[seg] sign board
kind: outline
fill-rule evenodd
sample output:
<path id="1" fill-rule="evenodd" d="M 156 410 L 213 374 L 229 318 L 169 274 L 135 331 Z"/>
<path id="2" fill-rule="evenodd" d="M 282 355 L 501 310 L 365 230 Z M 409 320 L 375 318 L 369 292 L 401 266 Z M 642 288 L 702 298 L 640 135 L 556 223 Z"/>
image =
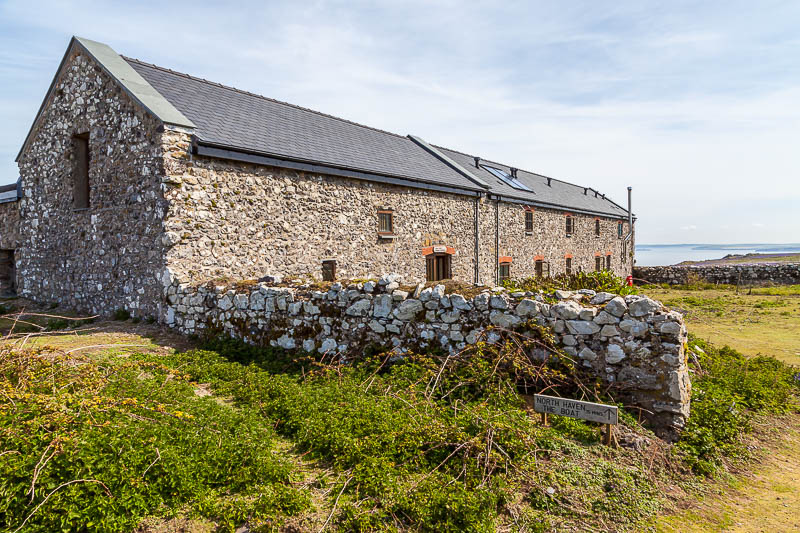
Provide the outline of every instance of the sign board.
<path id="1" fill-rule="evenodd" d="M 436 245 L 434 246 L 433 247 L 433 253 L 446 253 L 448 248 L 444 245 Z"/>
<path id="2" fill-rule="evenodd" d="M 618 422 L 618 408 L 613 406 L 544 395 L 535 394 L 534 399 L 534 411 L 540 413 L 564 416 L 602 423 L 616 425 Z"/>

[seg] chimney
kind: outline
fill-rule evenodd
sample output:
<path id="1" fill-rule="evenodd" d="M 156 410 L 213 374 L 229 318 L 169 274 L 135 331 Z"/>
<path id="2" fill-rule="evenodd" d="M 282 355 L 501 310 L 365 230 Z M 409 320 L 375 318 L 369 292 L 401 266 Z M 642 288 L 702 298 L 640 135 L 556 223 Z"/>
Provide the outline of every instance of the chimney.
<path id="1" fill-rule="evenodd" d="M 595 194 L 596 199 L 598 197 L 598 193 L 596 190 L 594 192 Z"/>
<path id="2" fill-rule="evenodd" d="M 588 188 L 584 187 L 584 195 L 587 195 L 588 191 Z"/>
<path id="3" fill-rule="evenodd" d="M 517 168 L 511 167 L 510 169 L 511 175 L 513 178 L 517 178 Z"/>
<path id="4" fill-rule="evenodd" d="M 632 231 L 632 202 L 631 198 L 632 194 L 632 187 L 628 186 L 630 187 L 627 187 L 628 195 L 628 214 L 629 232 Z"/>
<path id="5" fill-rule="evenodd" d="M 481 158 L 476 156 L 477 157 L 474 157 L 475 166 L 476 168 L 480 168 L 480 166 L 479 166 Z"/>
<path id="6" fill-rule="evenodd" d="M 548 177 L 547 179 L 547 183 L 548 187 L 551 187 L 551 184 L 552 178 Z"/>

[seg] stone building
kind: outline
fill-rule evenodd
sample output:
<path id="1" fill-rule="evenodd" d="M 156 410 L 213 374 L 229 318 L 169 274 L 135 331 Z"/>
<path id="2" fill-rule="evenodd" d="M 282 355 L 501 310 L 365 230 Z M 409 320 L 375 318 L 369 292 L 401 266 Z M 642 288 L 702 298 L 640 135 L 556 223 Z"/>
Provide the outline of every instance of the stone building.
<path id="1" fill-rule="evenodd" d="M 569 183 L 427 143 L 418 137 L 397 135 L 120 56 L 107 45 L 73 37 L 19 154 L 20 183 L 13 201 L 0 204 L 2 278 L 22 295 L 41 302 L 55 302 L 86 312 L 106 313 L 124 307 L 136 316 L 165 317 L 164 291 L 175 282 L 190 284 L 219 278 L 250 279 L 270 275 L 309 274 L 317 278 L 367 278 L 391 272 L 401 274 L 407 282 L 448 279 L 492 285 L 503 278 L 605 269 L 625 277 L 631 273 L 634 241 L 632 213 L 595 189 Z"/>

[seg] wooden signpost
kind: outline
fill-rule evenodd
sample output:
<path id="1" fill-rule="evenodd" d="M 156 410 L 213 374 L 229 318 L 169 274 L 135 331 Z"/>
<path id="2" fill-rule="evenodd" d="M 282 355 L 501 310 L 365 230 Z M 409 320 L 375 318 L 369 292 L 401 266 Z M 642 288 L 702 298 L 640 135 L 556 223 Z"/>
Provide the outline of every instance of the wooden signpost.
<path id="1" fill-rule="evenodd" d="M 542 423 L 547 425 L 547 415 L 552 414 L 602 423 L 606 425 L 606 430 L 603 443 L 610 446 L 612 434 L 612 425 L 618 425 L 618 408 L 614 406 L 537 394 L 534 397 L 534 411 L 542 414 Z"/>

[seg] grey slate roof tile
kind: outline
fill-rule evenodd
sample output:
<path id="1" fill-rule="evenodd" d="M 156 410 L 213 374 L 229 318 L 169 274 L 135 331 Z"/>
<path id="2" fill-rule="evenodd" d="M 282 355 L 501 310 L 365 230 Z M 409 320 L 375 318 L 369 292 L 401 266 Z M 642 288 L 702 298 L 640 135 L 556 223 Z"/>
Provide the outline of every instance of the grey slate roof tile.
<path id="1" fill-rule="evenodd" d="M 125 57 L 125 61 L 174 106 L 196 125 L 194 132 L 200 141 L 231 149 L 382 175 L 402 178 L 475 191 L 484 189 L 406 137 L 369 127 L 297 106 L 225 86 Z M 591 189 L 586 195 L 583 187 L 553 179 L 549 188 L 545 176 L 519 170 L 517 178 L 534 190 L 533 194 L 515 189 L 502 182 L 484 169 L 475 168 L 473 157 L 450 149 L 435 147 L 475 176 L 490 184 L 490 193 L 518 199 L 538 202 L 568 209 L 583 210 L 615 216 L 626 216 L 627 211 L 607 199 L 596 197 Z M 486 164 L 509 171 L 509 166 L 483 159 Z"/>

